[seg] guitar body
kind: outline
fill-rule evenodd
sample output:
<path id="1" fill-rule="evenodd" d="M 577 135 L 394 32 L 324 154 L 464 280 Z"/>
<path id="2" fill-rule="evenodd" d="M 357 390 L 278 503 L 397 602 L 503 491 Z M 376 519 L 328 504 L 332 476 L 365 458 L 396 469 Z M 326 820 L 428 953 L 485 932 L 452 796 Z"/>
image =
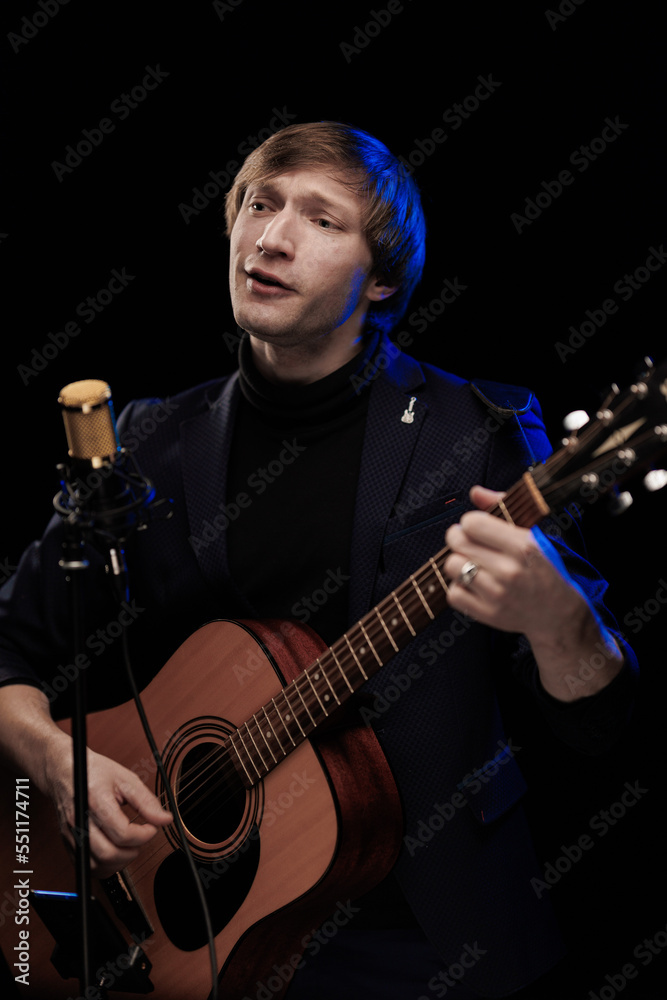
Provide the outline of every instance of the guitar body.
<path id="1" fill-rule="evenodd" d="M 221 1000 L 242 1000 L 261 994 L 282 997 L 312 933 L 336 908 L 373 887 L 392 869 L 402 840 L 402 812 L 393 777 L 370 727 L 338 728 L 295 746 L 264 778 L 245 788 L 221 746 L 225 737 L 257 712 L 318 657 L 325 647 L 311 629 L 293 622 L 241 623 L 219 621 L 203 626 L 183 644 L 142 694 L 142 702 L 177 800 L 213 925 Z M 210 957 L 194 882 L 172 826 L 159 832 L 121 874 L 119 905 L 95 879 L 92 891 L 123 941 L 94 952 L 93 969 L 104 968 L 109 989 L 130 998 L 145 995 L 151 985 L 158 1000 L 206 1000 L 210 991 Z M 64 972 L 75 977 L 63 979 L 50 960 L 55 940 L 36 911 L 38 901 L 11 887 L 28 883 L 31 890 L 75 892 L 73 861 L 61 841 L 53 805 L 29 787 L 29 865 L 16 862 L 15 824 L 4 819 L 0 842 L 0 876 L 6 884 L 1 896 L 0 945 L 15 976 L 20 929 L 29 931 L 29 976 L 20 984 L 20 996 L 50 1000 L 79 996 L 76 971 L 64 961 Z M 164 800 L 163 789 L 133 702 L 88 716 L 88 746 L 134 770 Z M 148 982 L 122 974 L 136 942 L 144 955 Z M 13 816 L 14 776 L 3 771 L 0 792 L 3 815 Z M 71 918 L 55 896 L 56 928 Z"/>

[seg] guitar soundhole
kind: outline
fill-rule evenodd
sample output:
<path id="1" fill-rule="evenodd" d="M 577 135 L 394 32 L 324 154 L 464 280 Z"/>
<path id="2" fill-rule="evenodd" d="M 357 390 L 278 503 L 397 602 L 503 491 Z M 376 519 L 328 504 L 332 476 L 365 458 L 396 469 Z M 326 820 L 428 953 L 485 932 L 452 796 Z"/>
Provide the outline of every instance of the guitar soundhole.
<path id="1" fill-rule="evenodd" d="M 191 850 L 198 860 L 212 862 L 226 858 L 239 849 L 262 814 L 264 793 L 262 781 L 252 788 L 246 788 L 230 757 L 228 737 L 236 728 L 226 720 L 214 717 L 198 717 L 187 722 L 173 734 L 163 749 L 165 768 Z M 174 826 L 165 829 L 165 835 L 176 850 L 181 846 Z M 156 793 L 162 800 L 167 796 L 159 774 L 156 781 Z"/>
<path id="2" fill-rule="evenodd" d="M 246 792 L 237 780 L 223 747 L 206 741 L 197 745 L 187 752 L 182 761 L 177 798 L 181 818 L 190 835 L 203 843 L 218 844 L 228 840 L 242 823 L 246 802 Z"/>
<path id="3" fill-rule="evenodd" d="M 207 940 L 206 927 L 202 916 L 197 884 L 204 892 L 214 934 L 218 934 L 238 910 L 250 890 L 259 864 L 260 842 L 258 823 L 263 811 L 264 793 L 262 781 L 252 788 L 246 788 L 232 763 L 227 748 L 227 737 L 236 728 L 226 720 L 215 717 L 200 717 L 188 721 L 169 738 L 163 750 L 166 774 L 176 797 L 177 807 L 196 866 L 195 881 L 173 825 L 165 830 L 165 836 L 175 850 L 160 863 L 153 886 L 156 909 L 165 933 L 172 943 L 182 950 L 191 951 L 204 946 Z M 158 775 L 155 792 L 162 798 L 166 797 L 162 779 Z"/>

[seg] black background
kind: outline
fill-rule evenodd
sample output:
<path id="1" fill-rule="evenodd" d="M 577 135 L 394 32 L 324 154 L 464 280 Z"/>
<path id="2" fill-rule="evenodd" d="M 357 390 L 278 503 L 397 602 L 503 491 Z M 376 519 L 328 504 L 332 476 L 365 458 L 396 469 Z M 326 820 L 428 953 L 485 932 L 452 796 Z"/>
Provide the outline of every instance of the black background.
<path id="1" fill-rule="evenodd" d="M 559 5 L 409 2 L 338 4 L 88 3 L 72 0 L 37 29 L 22 20 L 43 11 L 36 2 L 13 4 L 3 32 L 3 190 L 0 250 L 5 281 L 2 387 L 4 469 L 2 557 L 10 567 L 49 517 L 57 481 L 55 465 L 64 458 L 64 434 L 56 402 L 60 387 L 80 378 L 103 378 L 111 384 L 117 411 L 133 397 L 168 394 L 233 369 L 235 358 L 224 337 L 235 332 L 227 295 L 227 250 L 221 214 L 224 188 L 208 188 L 209 204 L 184 219 L 196 193 L 231 161 L 241 162 L 243 144 L 277 126 L 276 111 L 295 121 L 338 119 L 366 128 L 415 165 L 428 219 L 427 269 L 407 315 L 439 297 L 446 277 L 466 288 L 423 333 L 403 322 L 412 337 L 410 353 L 461 375 L 529 385 L 539 396 L 554 445 L 561 436 L 561 419 L 571 408 L 595 408 L 610 382 L 629 383 L 644 356 L 666 356 L 662 311 L 667 267 L 661 267 L 624 302 L 613 286 L 666 241 L 664 28 L 658 5 L 565 0 Z M 588 528 L 591 557 L 611 580 L 610 601 L 621 623 L 649 602 L 646 622 L 626 628 L 643 666 L 643 680 L 630 731 L 610 757 L 585 762 L 555 748 L 529 713 L 512 721 L 534 789 L 527 800 L 541 858 L 552 863 L 589 828 L 590 819 L 619 800 L 626 781 L 645 789 L 636 805 L 550 891 L 572 945 L 572 958 L 539 994 L 582 1000 L 600 991 L 630 961 L 639 972 L 623 989 L 623 997 L 667 997 L 667 958 L 656 956 L 646 968 L 632 951 L 667 927 L 662 719 L 665 617 L 665 493 L 647 494 L 638 483 L 634 505 L 619 519 L 611 518 L 601 502 L 589 508 Z M 511 217 L 568 168 L 574 181 L 519 232 Z M 134 278 L 89 324 L 76 315 L 77 305 L 107 286 L 115 268 Z M 627 126 L 582 172 L 569 162 L 574 151 L 600 137 L 607 118 Z M 493 92 L 455 130 L 443 120 L 444 113 L 474 93 L 480 78 L 494 80 Z M 53 167 L 106 117 L 115 129 L 66 173 Z M 122 121 L 111 105 L 141 84 L 149 66 L 167 75 Z M 603 325 L 562 356 L 572 332 L 610 297 L 619 307 Z M 49 338 L 76 320 L 82 332 L 55 351 Z M 437 128 L 448 137 L 420 159 L 414 155 Z"/>

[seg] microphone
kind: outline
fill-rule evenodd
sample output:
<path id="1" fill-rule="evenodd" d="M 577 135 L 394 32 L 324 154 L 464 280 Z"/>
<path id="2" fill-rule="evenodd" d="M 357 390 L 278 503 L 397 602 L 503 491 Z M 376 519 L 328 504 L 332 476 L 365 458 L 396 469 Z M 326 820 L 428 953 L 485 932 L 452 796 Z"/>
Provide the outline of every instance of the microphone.
<path id="1" fill-rule="evenodd" d="M 58 400 L 61 407 L 69 449 L 68 454 L 72 459 L 90 462 L 93 468 L 99 468 L 115 462 L 121 450 L 117 434 L 110 387 L 101 380 L 89 379 L 68 384 L 61 391 Z"/>
<path id="2" fill-rule="evenodd" d="M 61 491 L 54 500 L 55 509 L 71 523 L 78 525 L 86 536 L 103 541 L 112 551 L 122 544 L 133 530 L 145 526 L 151 513 L 155 492 L 151 482 L 142 475 L 130 453 L 121 447 L 117 431 L 110 386 L 102 380 L 90 379 L 68 384 L 62 389 L 58 398 L 63 418 L 67 440 L 69 461 L 58 466 L 61 477 Z"/>

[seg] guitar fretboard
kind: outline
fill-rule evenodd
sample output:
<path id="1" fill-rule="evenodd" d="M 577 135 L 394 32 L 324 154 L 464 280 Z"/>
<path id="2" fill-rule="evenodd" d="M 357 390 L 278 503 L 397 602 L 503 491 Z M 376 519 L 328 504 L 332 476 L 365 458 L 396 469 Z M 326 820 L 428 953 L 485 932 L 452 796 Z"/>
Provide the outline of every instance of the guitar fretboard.
<path id="1" fill-rule="evenodd" d="M 231 758 L 245 786 L 252 787 L 261 780 L 302 741 L 311 735 L 372 676 L 436 618 L 446 607 L 449 586 L 444 571 L 444 562 L 451 551 L 445 546 L 353 626 L 310 666 L 228 737 Z M 490 513 L 524 527 L 529 527 L 541 520 L 550 510 L 527 472 Z"/>

